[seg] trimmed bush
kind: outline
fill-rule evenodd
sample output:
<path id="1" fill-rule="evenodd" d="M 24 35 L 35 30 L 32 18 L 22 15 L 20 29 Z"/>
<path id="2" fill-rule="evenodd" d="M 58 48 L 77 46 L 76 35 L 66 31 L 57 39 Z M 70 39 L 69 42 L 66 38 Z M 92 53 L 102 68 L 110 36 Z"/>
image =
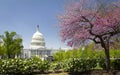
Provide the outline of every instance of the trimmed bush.
<path id="1" fill-rule="evenodd" d="M 50 63 L 48 61 L 44 61 L 32 59 L 7 59 L 3 60 L 0 60 L 0 74 L 21 74 L 26 75 L 31 74 L 36 70 L 40 72 L 44 72 L 49 70 Z"/>
<path id="2" fill-rule="evenodd" d="M 65 71 L 72 72 L 78 72 L 91 70 L 95 68 L 97 64 L 95 63 L 97 63 L 95 59 L 76 59 L 75 58 L 67 60 L 66 64 L 65 62 L 63 66 Z"/>
<path id="3" fill-rule="evenodd" d="M 63 62 L 54 62 L 56 63 L 52 63 L 51 66 L 51 70 L 53 70 L 55 72 L 61 70 L 59 69 L 63 69 Z"/>
<path id="4" fill-rule="evenodd" d="M 50 64 L 48 61 L 43 61 L 39 63 L 38 64 L 38 68 L 39 72 L 47 72 L 49 70 Z"/>
<path id="5" fill-rule="evenodd" d="M 101 58 L 97 59 L 97 61 L 100 67 L 105 70 L 106 68 L 105 59 L 104 58 Z"/>
<path id="6" fill-rule="evenodd" d="M 112 68 L 116 70 L 120 70 L 120 59 L 116 59 L 112 60 Z"/>

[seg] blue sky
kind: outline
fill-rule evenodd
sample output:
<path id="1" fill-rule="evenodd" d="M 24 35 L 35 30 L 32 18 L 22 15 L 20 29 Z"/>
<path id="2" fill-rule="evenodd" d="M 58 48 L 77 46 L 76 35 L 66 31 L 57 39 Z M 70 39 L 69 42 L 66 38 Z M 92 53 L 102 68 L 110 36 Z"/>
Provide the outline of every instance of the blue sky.
<path id="1" fill-rule="evenodd" d="M 32 38 L 33 33 L 37 32 L 36 31 L 36 26 L 39 25 L 41 33 L 43 34 L 46 42 L 46 47 L 49 48 L 60 48 L 60 47 L 64 48 L 68 47 L 63 43 L 62 43 L 59 35 L 59 31 L 57 15 L 60 15 L 58 14 L 63 13 L 65 5 L 67 2 L 67 0 L 0 0 L 0 34 L 4 34 L 5 31 L 14 31 L 18 33 L 18 34 L 22 36 L 23 40 L 24 48 L 29 48 L 30 42 Z"/>
<path id="2" fill-rule="evenodd" d="M 33 33 L 37 32 L 36 31 L 36 26 L 39 25 L 41 33 L 43 34 L 46 42 L 46 47 L 49 48 L 60 48 L 60 47 L 64 48 L 68 47 L 63 43 L 62 43 L 59 35 L 59 31 L 57 15 L 62 14 L 64 12 L 65 4 L 66 4 L 71 0 L 0 0 L 0 36 L 2 33 L 3 35 L 5 31 L 14 31 L 18 33 L 18 34 L 22 36 L 23 40 L 24 49 L 25 48 L 29 48 Z M 120 0 L 116 0 L 114 1 L 118 1 Z M 112 1 L 114 0 L 110 0 Z"/>

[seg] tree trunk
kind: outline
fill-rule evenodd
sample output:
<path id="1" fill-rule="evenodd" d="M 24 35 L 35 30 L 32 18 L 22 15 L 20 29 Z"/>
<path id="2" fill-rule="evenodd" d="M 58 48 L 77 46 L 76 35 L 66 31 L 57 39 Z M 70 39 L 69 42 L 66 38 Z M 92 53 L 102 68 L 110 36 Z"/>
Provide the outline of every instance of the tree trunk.
<path id="1" fill-rule="evenodd" d="M 109 49 L 105 49 L 106 61 L 106 69 L 108 73 L 110 69 L 110 60 Z"/>
<path id="2" fill-rule="evenodd" d="M 109 46 L 109 42 L 105 44 L 103 48 L 104 48 L 105 52 L 105 53 L 106 58 L 105 56 L 106 63 L 106 69 L 108 73 L 110 70 L 110 59 Z"/>
<path id="3" fill-rule="evenodd" d="M 11 58 L 10 54 L 7 52 L 7 58 Z"/>

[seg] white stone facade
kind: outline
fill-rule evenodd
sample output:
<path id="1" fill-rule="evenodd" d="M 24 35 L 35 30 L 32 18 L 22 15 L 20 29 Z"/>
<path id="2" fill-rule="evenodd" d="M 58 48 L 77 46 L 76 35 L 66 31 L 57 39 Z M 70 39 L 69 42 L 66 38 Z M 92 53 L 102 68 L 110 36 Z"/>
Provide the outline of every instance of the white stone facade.
<path id="1" fill-rule="evenodd" d="M 43 57 L 47 56 L 51 56 L 52 54 L 56 52 L 56 50 L 51 49 L 47 49 L 45 46 L 45 41 L 42 33 L 40 33 L 39 26 L 37 26 L 36 32 L 33 34 L 32 39 L 30 44 L 30 48 L 28 49 L 24 49 L 23 48 L 21 57 L 24 58 L 30 58 L 34 56 Z"/>

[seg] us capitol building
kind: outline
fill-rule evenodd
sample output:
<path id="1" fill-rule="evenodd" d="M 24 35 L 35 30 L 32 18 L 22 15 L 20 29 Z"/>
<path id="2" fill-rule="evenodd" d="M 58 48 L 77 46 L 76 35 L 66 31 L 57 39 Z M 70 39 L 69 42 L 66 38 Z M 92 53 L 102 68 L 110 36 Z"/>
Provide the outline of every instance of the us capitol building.
<path id="1" fill-rule="evenodd" d="M 24 49 L 23 48 L 21 57 L 24 58 L 30 58 L 34 56 L 43 57 L 50 56 L 54 53 L 58 51 L 54 49 L 47 49 L 45 45 L 45 40 L 42 33 L 40 33 L 39 26 L 40 25 L 37 25 L 36 32 L 33 34 L 32 39 L 30 44 L 30 48 L 28 49 Z"/>

